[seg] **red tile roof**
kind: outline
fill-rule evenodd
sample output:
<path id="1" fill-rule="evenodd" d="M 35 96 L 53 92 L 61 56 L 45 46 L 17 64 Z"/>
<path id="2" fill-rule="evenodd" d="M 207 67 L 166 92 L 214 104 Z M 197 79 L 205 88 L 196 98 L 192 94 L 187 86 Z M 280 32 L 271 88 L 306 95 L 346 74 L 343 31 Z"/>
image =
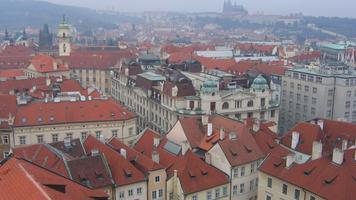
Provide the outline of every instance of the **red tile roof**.
<path id="1" fill-rule="evenodd" d="M 236 65 L 236 61 L 233 59 L 219 59 L 203 57 L 195 56 L 194 59 L 198 60 L 204 67 L 205 70 L 213 69 L 217 69 L 221 70 L 226 71 L 233 66 Z"/>
<path id="2" fill-rule="evenodd" d="M 69 71 L 68 67 L 67 67 L 64 65 L 56 62 L 54 58 L 53 57 L 41 54 L 37 54 L 36 56 L 32 58 L 31 63 L 33 65 L 37 72 L 43 73 L 54 72 L 65 71 Z"/>
<path id="3" fill-rule="evenodd" d="M 11 56 L 1 56 L 1 53 L 0 56 L 0 68 L 1 70 L 8 69 L 23 69 L 27 67 L 30 63 L 30 61 L 32 57 L 28 56 L 15 56 L 9 55 Z"/>
<path id="4" fill-rule="evenodd" d="M 35 52 L 32 48 L 21 45 L 9 45 L 0 53 L 0 57 L 3 56 L 29 56 L 34 54 Z"/>
<path id="5" fill-rule="evenodd" d="M 289 58 L 289 60 L 293 61 L 294 62 L 305 62 L 314 61 L 320 58 L 321 56 L 321 52 L 317 51 L 312 51 L 314 52 L 309 52 Z"/>
<path id="6" fill-rule="evenodd" d="M 107 195 L 101 190 L 92 190 L 66 178 L 45 169 L 27 161 L 12 157 L 0 167 L 0 178 L 1 198 L 9 200 L 15 200 L 19 199 L 24 200 L 31 200 L 36 199 L 40 200 L 51 199 L 59 200 L 78 199 L 86 200 L 103 199 L 107 198 Z"/>
<path id="7" fill-rule="evenodd" d="M 50 147 L 44 144 L 34 144 L 36 145 L 32 145 L 23 147 L 15 148 L 14 151 L 14 155 L 19 158 L 22 158 L 34 163 L 59 174 L 67 177 L 69 176 L 64 159 L 62 155 L 56 152 Z"/>
<path id="8" fill-rule="evenodd" d="M 284 64 L 283 62 L 272 62 L 268 63 L 259 61 L 255 61 L 248 60 L 244 61 L 241 61 L 236 64 L 231 66 L 227 69 L 225 70 L 232 72 L 238 73 L 240 74 L 244 74 L 249 71 L 253 70 L 258 71 L 264 74 L 269 75 L 275 74 L 278 75 L 283 75 L 286 69 L 288 69 Z"/>
<path id="9" fill-rule="evenodd" d="M 95 89 L 91 92 L 89 93 L 88 89 L 83 88 L 79 82 L 80 81 L 69 79 L 65 79 L 60 85 L 61 92 L 80 92 L 80 94 L 87 97 L 91 96 L 93 98 L 99 98 L 101 97 L 100 93 L 96 90 Z"/>
<path id="10" fill-rule="evenodd" d="M 112 138 L 109 142 L 108 144 L 114 149 L 118 152 L 120 152 L 120 149 L 125 149 L 127 153 L 127 159 L 135 162 L 132 162 L 135 167 L 145 174 L 147 174 L 151 171 L 160 170 L 158 169 L 163 169 L 163 166 L 155 162 L 149 157 L 126 145 L 118 139 L 116 138 Z"/>
<path id="11" fill-rule="evenodd" d="M 298 143 L 295 150 L 306 154 L 311 155 L 312 151 L 313 142 L 318 141 L 322 142 L 323 146 L 323 154 L 326 155 L 331 154 L 335 145 L 341 146 L 342 140 L 346 140 L 353 144 L 356 139 L 356 125 L 352 123 L 321 119 L 323 122 L 323 129 L 321 129 L 319 125 L 310 123 L 304 122 L 299 123 L 286 133 L 281 140 L 282 144 L 288 147 L 291 147 L 292 134 L 294 131 L 300 134 Z"/>
<path id="12" fill-rule="evenodd" d="M 13 79 L 15 79 L 17 77 L 24 77 L 25 75 L 23 70 L 21 69 L 10 69 L 6 70 L 0 70 L 0 78 Z"/>
<path id="13" fill-rule="evenodd" d="M 134 114 L 118 104 L 111 99 L 106 100 L 95 100 L 89 101 L 67 102 L 50 102 L 46 103 L 42 102 L 31 103 L 27 105 L 19 106 L 15 121 L 13 125 L 17 127 L 28 126 L 38 126 L 51 124 L 74 123 L 86 122 L 107 121 L 118 121 L 131 119 L 135 117 Z"/>
<path id="14" fill-rule="evenodd" d="M 356 195 L 356 163 L 354 159 L 355 149 L 345 150 L 344 162 L 340 165 L 333 164 L 329 156 L 324 156 L 315 160 L 310 160 L 303 164 L 293 164 L 288 168 L 285 167 L 286 160 L 285 157 L 291 152 L 280 146 L 272 151 L 272 152 L 266 159 L 260 167 L 260 171 L 284 181 L 302 188 L 323 198 L 328 199 L 334 199 L 353 200 Z"/>
<path id="15" fill-rule="evenodd" d="M 12 91 L 26 91 L 30 90 L 34 86 L 38 87 L 41 86 L 46 86 L 46 78 L 44 77 L 40 77 L 42 78 L 38 78 L 19 80 L 14 80 L 0 81 L 0 93 L 5 94 L 9 94 L 11 90 Z"/>
<path id="16" fill-rule="evenodd" d="M 109 167 L 111 171 L 114 181 L 116 185 L 121 186 L 136 183 L 141 182 L 145 180 L 145 177 L 143 173 L 136 168 L 126 159 L 113 149 L 108 146 L 95 138 L 93 136 L 89 136 L 84 142 L 84 146 L 87 152 L 91 152 L 93 150 L 97 150 L 104 155 L 108 162 Z"/>
<path id="17" fill-rule="evenodd" d="M 277 141 L 277 134 L 270 130 L 265 124 L 261 124 L 260 130 L 257 133 L 253 134 L 253 136 L 257 144 L 266 157 L 272 150 L 278 146 Z"/>
<path id="18" fill-rule="evenodd" d="M 101 188 L 109 186 L 114 184 L 109 167 L 107 165 L 105 158 L 101 155 L 97 155 L 93 156 L 83 157 L 79 157 L 76 159 L 68 161 L 68 167 L 71 173 L 72 179 L 87 186 L 91 188 Z"/>
<path id="19" fill-rule="evenodd" d="M 137 142 L 134 148 L 147 156 L 151 156 L 153 151 L 156 151 L 159 155 L 159 160 L 162 165 L 166 167 L 168 177 L 172 177 L 174 174 L 174 170 L 177 170 L 177 174 L 181 184 L 184 194 L 188 194 L 205 190 L 215 187 L 219 186 L 229 183 L 228 176 L 219 170 L 207 164 L 191 151 L 187 151 L 185 155 L 183 155 L 180 153 L 176 155 L 168 151 L 164 147 L 168 141 L 166 137 L 161 138 L 160 144 L 156 147 L 153 146 L 153 141 L 155 137 L 160 137 L 159 134 L 149 129 L 147 129 L 142 136 Z"/>
<path id="20" fill-rule="evenodd" d="M 9 114 L 13 116 L 17 115 L 16 114 L 17 108 L 17 103 L 16 96 L 12 95 L 4 95 L 0 94 L 0 119 L 7 119 L 9 118 Z"/>

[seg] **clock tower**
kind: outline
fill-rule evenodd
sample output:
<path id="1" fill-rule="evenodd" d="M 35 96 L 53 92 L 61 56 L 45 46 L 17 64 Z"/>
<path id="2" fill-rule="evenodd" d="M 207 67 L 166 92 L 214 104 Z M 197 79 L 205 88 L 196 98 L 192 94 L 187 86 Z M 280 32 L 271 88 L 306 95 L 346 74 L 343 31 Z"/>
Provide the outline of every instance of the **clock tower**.
<path id="1" fill-rule="evenodd" d="M 66 22 L 65 16 L 63 16 L 62 22 L 59 24 L 57 38 L 58 38 L 59 52 L 59 56 L 69 56 L 71 52 L 71 42 L 72 38 L 71 31 L 71 25 Z"/>

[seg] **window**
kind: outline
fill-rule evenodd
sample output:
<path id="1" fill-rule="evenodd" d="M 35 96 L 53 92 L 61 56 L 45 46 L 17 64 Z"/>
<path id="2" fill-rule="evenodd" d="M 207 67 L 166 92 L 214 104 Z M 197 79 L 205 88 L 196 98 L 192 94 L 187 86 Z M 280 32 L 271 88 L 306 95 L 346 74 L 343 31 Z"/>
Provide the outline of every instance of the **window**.
<path id="1" fill-rule="evenodd" d="M 317 76 L 316 79 L 317 84 L 318 83 L 322 83 L 322 77 Z"/>
<path id="2" fill-rule="evenodd" d="M 155 179 L 156 184 L 158 182 L 160 182 L 160 176 L 156 176 Z"/>
<path id="3" fill-rule="evenodd" d="M 73 133 L 67 133 L 66 136 L 71 139 L 73 138 Z"/>
<path id="4" fill-rule="evenodd" d="M 317 88 L 315 87 L 313 87 L 313 93 L 316 94 L 317 92 Z M 351 92 L 351 91 L 350 90 L 350 92 Z"/>
<path id="5" fill-rule="evenodd" d="M 300 90 L 301 90 L 301 84 L 297 84 L 297 89 Z"/>
<path id="6" fill-rule="evenodd" d="M 4 151 L 3 154 L 4 159 L 5 158 L 9 156 L 10 154 L 10 152 L 8 151 Z"/>
<path id="7" fill-rule="evenodd" d="M 250 118 L 254 117 L 253 116 L 253 112 L 249 112 L 248 114 L 247 112 L 247 117 Z"/>
<path id="8" fill-rule="evenodd" d="M 131 190 L 128 190 L 128 196 L 133 196 L 133 189 L 129 189 Z"/>
<path id="9" fill-rule="evenodd" d="M 3 135 L 2 138 L 2 144 L 8 144 L 9 143 L 9 139 L 8 135 Z"/>
<path id="10" fill-rule="evenodd" d="M 301 74 L 301 78 L 302 80 L 306 80 L 306 75 L 305 74 Z"/>
<path id="11" fill-rule="evenodd" d="M 351 107 L 351 102 L 350 101 L 346 101 L 345 104 L 345 108 L 348 109 Z"/>
<path id="12" fill-rule="evenodd" d="M 244 183 L 240 184 L 240 193 L 244 193 L 244 184 L 242 184 Z"/>
<path id="13" fill-rule="evenodd" d="M 228 194 L 228 188 L 227 187 L 223 187 L 223 196 L 227 196 Z"/>
<path id="14" fill-rule="evenodd" d="M 270 195 L 266 195 L 266 198 L 264 199 L 268 200 L 272 200 L 272 199 Z"/>
<path id="15" fill-rule="evenodd" d="M 236 100 L 235 103 L 235 108 L 241 108 L 242 102 L 241 100 Z"/>
<path id="16" fill-rule="evenodd" d="M 99 139 L 100 139 L 101 133 L 101 131 L 95 131 L 96 138 Z"/>
<path id="17" fill-rule="evenodd" d="M 254 180 L 250 180 L 250 190 L 251 192 L 254 188 Z"/>
<path id="18" fill-rule="evenodd" d="M 229 105 L 228 102 L 224 102 L 222 105 L 222 109 L 229 109 Z"/>
<path id="19" fill-rule="evenodd" d="M 233 176 L 234 178 L 238 177 L 238 168 L 234 168 L 233 172 Z"/>
<path id="20" fill-rule="evenodd" d="M 316 105 L 317 101 L 317 99 L 313 97 L 312 100 L 312 104 L 315 105 Z"/>
<path id="21" fill-rule="evenodd" d="M 43 139 L 43 135 L 37 135 L 37 143 L 39 143 L 39 144 L 44 142 Z"/>
<path id="22" fill-rule="evenodd" d="M 220 196 L 220 189 L 219 188 L 215 190 L 215 198 L 219 198 Z"/>
<path id="23" fill-rule="evenodd" d="M 296 189 L 295 190 L 294 195 L 294 199 L 297 200 L 299 200 L 300 196 L 300 190 Z"/>
<path id="24" fill-rule="evenodd" d="M 130 127 L 129 130 L 129 134 L 130 136 L 133 135 L 133 127 Z"/>
<path id="25" fill-rule="evenodd" d="M 315 200 L 315 197 L 314 196 L 310 196 L 309 200 Z"/>
<path id="26" fill-rule="evenodd" d="M 329 89 L 328 92 L 328 96 L 333 96 L 333 89 Z"/>
<path id="27" fill-rule="evenodd" d="M 282 193 L 287 195 L 288 186 L 285 184 L 283 184 L 282 187 Z"/>
<path id="28" fill-rule="evenodd" d="M 163 189 L 159 189 L 158 194 L 159 198 L 163 197 Z"/>
<path id="29" fill-rule="evenodd" d="M 346 97 L 351 97 L 351 91 L 349 90 L 348 92 L 347 90 Z"/>
<path id="30" fill-rule="evenodd" d="M 157 191 L 152 191 L 152 199 L 157 199 Z"/>
<path id="31" fill-rule="evenodd" d="M 290 84 L 290 88 L 293 89 L 294 89 L 294 83 L 292 81 Z"/>
<path id="32" fill-rule="evenodd" d="M 198 200 L 198 199 L 197 195 L 193 195 L 192 198 L 192 200 Z"/>
<path id="33" fill-rule="evenodd" d="M 275 110 L 271 110 L 271 118 L 274 118 L 275 116 Z"/>
<path id="34" fill-rule="evenodd" d="M 140 195 L 142 194 L 142 188 L 140 187 L 138 188 L 137 189 L 137 194 Z"/>
<path id="35" fill-rule="evenodd" d="M 249 100 L 251 101 L 248 101 L 247 106 L 249 107 L 253 107 L 253 100 Z"/>
<path id="36" fill-rule="evenodd" d="M 58 142 L 58 134 L 53 134 L 52 137 L 52 142 Z"/>
<path id="37" fill-rule="evenodd" d="M 87 132 L 81 132 L 81 138 L 83 142 L 85 140 L 87 136 Z"/>
<path id="38" fill-rule="evenodd" d="M 116 137 L 114 138 L 118 137 L 118 131 L 116 130 L 112 130 L 112 137 Z"/>
<path id="39" fill-rule="evenodd" d="M 240 176 L 244 176 L 245 174 L 245 167 L 241 167 Z"/>
<path id="40" fill-rule="evenodd" d="M 313 82 L 314 80 L 314 76 L 310 75 L 307 76 L 308 81 Z"/>
<path id="41" fill-rule="evenodd" d="M 272 178 L 268 177 L 267 182 L 267 187 L 272 188 Z"/>
<path id="42" fill-rule="evenodd" d="M 173 200 L 173 192 L 170 192 L 169 195 L 169 200 Z"/>
<path id="43" fill-rule="evenodd" d="M 19 139 L 20 145 L 25 145 L 26 143 L 26 136 L 19 136 Z"/>
<path id="44" fill-rule="evenodd" d="M 305 92 L 309 92 L 309 86 L 306 85 L 304 88 L 305 90 Z"/>
<path id="45" fill-rule="evenodd" d="M 255 170 L 255 163 L 251 163 L 250 172 L 251 173 L 253 173 Z"/>
<path id="46" fill-rule="evenodd" d="M 212 200 L 212 193 L 213 192 L 209 191 L 207 193 L 207 200 Z"/>
<path id="47" fill-rule="evenodd" d="M 122 199 L 126 198 L 125 197 L 125 192 L 120 192 L 119 194 L 119 198 Z"/>
<path id="48" fill-rule="evenodd" d="M 233 196 L 236 196 L 237 194 L 237 185 L 234 185 L 233 188 Z"/>

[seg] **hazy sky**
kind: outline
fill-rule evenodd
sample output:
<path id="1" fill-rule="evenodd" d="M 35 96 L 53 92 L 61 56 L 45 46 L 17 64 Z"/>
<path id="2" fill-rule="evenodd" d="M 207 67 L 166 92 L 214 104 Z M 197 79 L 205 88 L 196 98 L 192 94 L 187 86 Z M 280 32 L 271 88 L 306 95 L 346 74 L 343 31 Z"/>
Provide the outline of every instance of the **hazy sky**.
<path id="1" fill-rule="evenodd" d="M 356 17 L 355 6 L 356 8 L 356 0 L 237 0 L 238 4 L 242 4 L 251 12 L 249 13 L 263 12 L 267 14 L 288 14 L 292 12 L 302 12 L 306 15 L 323 16 Z M 176 11 L 187 11 L 191 12 L 210 11 L 221 11 L 224 0 L 45 0 L 51 2 L 71 5 L 75 5 L 99 9 L 113 9 L 124 12 L 136 12 L 157 10 Z"/>

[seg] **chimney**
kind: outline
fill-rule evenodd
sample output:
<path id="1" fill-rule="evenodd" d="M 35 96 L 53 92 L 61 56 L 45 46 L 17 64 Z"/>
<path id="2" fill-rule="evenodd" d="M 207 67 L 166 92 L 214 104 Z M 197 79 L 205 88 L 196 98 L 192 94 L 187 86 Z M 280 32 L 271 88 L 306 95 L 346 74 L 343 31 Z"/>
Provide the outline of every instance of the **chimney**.
<path id="1" fill-rule="evenodd" d="M 237 137 L 236 132 L 230 132 L 229 135 L 229 139 L 231 140 L 235 140 Z"/>
<path id="2" fill-rule="evenodd" d="M 211 159 L 211 155 L 208 151 L 205 155 L 205 162 L 210 165 L 212 160 L 211 161 L 212 157 Z M 356 152 L 356 151 L 355 150 L 355 152 Z M 356 156 L 356 153 L 355 154 Z"/>
<path id="3" fill-rule="evenodd" d="M 208 115 L 204 115 L 201 117 L 201 121 L 203 126 L 208 124 L 209 118 L 209 116 Z"/>
<path id="4" fill-rule="evenodd" d="M 95 156 L 99 155 L 99 150 L 97 149 L 92 149 L 91 152 L 91 156 Z"/>
<path id="5" fill-rule="evenodd" d="M 51 82 L 51 79 L 47 77 L 46 80 L 46 86 L 50 86 Z"/>
<path id="6" fill-rule="evenodd" d="M 207 130 L 207 135 L 209 138 L 212 134 L 213 130 L 212 123 L 208 123 Z"/>
<path id="7" fill-rule="evenodd" d="M 224 140 L 225 136 L 225 129 L 224 128 L 220 128 L 220 140 Z"/>
<path id="8" fill-rule="evenodd" d="M 157 151 L 153 151 L 152 154 L 152 160 L 157 163 L 159 163 L 159 153 Z"/>
<path id="9" fill-rule="evenodd" d="M 258 132 L 260 129 L 260 121 L 256 119 L 257 120 L 254 120 L 253 126 L 252 130 L 253 128 L 253 132 Z"/>
<path id="10" fill-rule="evenodd" d="M 299 142 L 299 138 L 300 136 L 299 132 L 297 132 L 293 131 L 292 133 L 292 137 L 291 148 L 294 149 L 295 149 Z"/>
<path id="11" fill-rule="evenodd" d="M 336 164 L 341 165 L 343 162 L 344 157 L 344 153 L 341 149 L 337 148 L 334 148 L 333 150 L 332 161 Z"/>
<path id="12" fill-rule="evenodd" d="M 313 142 L 312 151 L 312 160 L 314 160 L 319 159 L 322 155 L 322 143 L 319 141 L 315 141 Z"/>
<path id="13" fill-rule="evenodd" d="M 317 124 L 319 125 L 321 130 L 323 131 L 324 125 L 324 121 L 319 119 L 318 121 L 317 119 Z"/>
<path id="14" fill-rule="evenodd" d="M 154 147 L 158 147 L 160 143 L 160 138 L 158 137 L 154 137 L 153 142 Z"/>
<path id="15" fill-rule="evenodd" d="M 126 160 L 127 156 L 127 152 L 126 149 L 122 148 L 120 150 L 120 155 L 124 157 Z"/>
<path id="16" fill-rule="evenodd" d="M 105 139 L 103 135 L 104 134 L 100 134 L 100 137 L 99 138 L 102 143 L 105 143 Z"/>
<path id="17" fill-rule="evenodd" d="M 181 145 L 182 150 L 180 151 L 182 151 L 182 155 L 186 155 L 184 154 L 188 151 L 189 147 L 188 140 L 187 142 L 186 140 L 182 142 Z"/>
<path id="18" fill-rule="evenodd" d="M 64 140 L 64 144 L 65 148 L 70 148 L 71 146 L 71 138 L 69 137 L 65 137 Z"/>
<path id="19" fill-rule="evenodd" d="M 343 152 L 345 150 L 347 150 L 348 146 L 348 140 L 344 139 L 343 141 L 342 139 L 342 148 Z"/>
<path id="20" fill-rule="evenodd" d="M 286 167 L 288 168 L 292 165 L 295 160 L 295 155 L 293 154 L 289 154 L 288 156 L 287 154 L 286 161 Z"/>

